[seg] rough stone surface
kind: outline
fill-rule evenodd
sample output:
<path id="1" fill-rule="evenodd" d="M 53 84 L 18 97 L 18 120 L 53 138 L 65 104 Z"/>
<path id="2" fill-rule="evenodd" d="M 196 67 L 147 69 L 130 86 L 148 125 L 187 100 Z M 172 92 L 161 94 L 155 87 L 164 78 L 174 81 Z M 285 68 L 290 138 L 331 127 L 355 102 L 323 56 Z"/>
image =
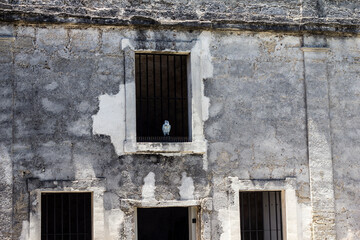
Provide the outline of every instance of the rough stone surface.
<path id="1" fill-rule="evenodd" d="M 111 239 L 135 239 L 135 208 L 143 206 L 197 206 L 201 239 L 232 240 L 240 226 L 232 224 L 240 212 L 229 208 L 239 199 L 232 199 L 234 189 L 229 182 L 229 178 L 261 182 L 256 188 L 250 184 L 247 189 L 262 190 L 275 181 L 276 190 L 294 193 L 293 209 L 298 226 L 288 226 L 295 239 L 360 239 L 359 182 L 359 93 L 360 39 L 356 36 L 330 36 L 283 32 L 269 32 L 259 28 L 254 31 L 203 31 L 199 29 L 168 28 L 158 29 L 117 26 L 36 24 L 14 23 L 0 24 L 0 67 L 1 71 L 0 92 L 0 239 L 36 240 L 39 233 L 39 191 L 94 191 L 94 213 L 101 217 L 94 220 L 95 235 Z M 147 51 L 189 51 L 195 48 L 204 54 L 208 71 L 202 74 L 204 128 L 207 150 L 206 154 L 124 154 L 114 148 L 118 140 L 112 131 L 125 126 L 124 109 L 111 111 L 111 106 L 125 107 L 126 73 L 135 71 L 130 63 L 125 61 L 131 45 L 136 49 Z M 1 1 L 0 7 L 4 18 L 25 12 L 24 17 L 39 13 L 56 22 L 68 14 L 76 15 L 74 22 L 89 16 L 122 19 L 140 16 L 156 19 L 132 18 L 138 22 L 132 25 L 147 25 L 149 21 L 165 22 L 191 20 L 204 22 L 216 19 L 236 19 L 250 22 L 256 19 L 274 24 L 292 24 L 306 19 L 319 18 L 313 24 L 357 24 L 359 14 L 354 1 L 314 1 L 246 1 L 156 1 L 23 1 Z M 323 116 L 315 119 L 322 126 L 326 126 L 326 148 L 311 148 L 311 137 L 316 133 L 309 122 L 312 116 Z M 302 47 L 330 49 L 325 56 L 325 63 L 303 53 Z M 106 120 L 96 117 L 99 113 L 106 117 L 119 117 L 105 123 L 114 123 L 116 127 L 100 125 Z M 312 165 L 312 153 L 319 154 L 319 165 Z M 320 69 L 324 78 L 320 84 L 314 75 Z M 289 188 L 284 182 L 290 178 L 294 184 Z M 67 13 L 58 17 L 53 17 L 59 12 Z M 191 71 L 196 71 L 199 66 L 191 66 Z M 200 39 L 206 43 L 206 48 L 200 44 Z"/>
<path id="2" fill-rule="evenodd" d="M 360 13 L 357 0 L 338 1 L 330 0 L 265 0 L 231 0 L 225 1 L 213 0 L 209 1 L 199 0 L 128 0 L 124 1 L 114 0 L 97 1 L 93 0 L 82 1 L 60 0 L 37 1 L 21 0 L 3 0 L 0 5 L 1 19 L 8 21 L 16 21 L 23 20 L 31 22 L 45 22 L 88 23 L 100 24 L 119 25 L 159 26 L 160 25 L 190 27 L 197 26 L 203 28 L 237 28 L 251 30 L 260 30 L 269 29 L 273 30 L 308 31 L 342 32 L 359 33 L 358 29 Z"/>

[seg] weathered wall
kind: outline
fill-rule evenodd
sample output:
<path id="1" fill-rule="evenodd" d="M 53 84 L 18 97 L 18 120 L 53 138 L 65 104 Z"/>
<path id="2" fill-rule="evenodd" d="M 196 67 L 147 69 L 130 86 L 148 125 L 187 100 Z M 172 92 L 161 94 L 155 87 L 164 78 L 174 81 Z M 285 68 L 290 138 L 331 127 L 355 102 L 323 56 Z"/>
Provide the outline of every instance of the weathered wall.
<path id="1" fill-rule="evenodd" d="M 345 38 L 341 39 L 331 38 L 327 41 L 331 50 L 328 67 L 330 96 L 330 112 L 333 144 L 334 180 L 335 187 L 336 209 L 336 218 L 338 239 L 360 239 L 360 230 L 359 226 L 360 219 L 358 205 L 359 207 L 360 197 L 359 190 L 360 186 L 359 179 L 360 174 L 359 169 L 359 141 L 360 137 L 359 128 L 359 95 L 360 91 L 359 82 L 359 72 L 360 42 L 358 38 Z"/>
<path id="2" fill-rule="evenodd" d="M 6 214 L 0 218 L 3 234 L 8 234 L 9 222 L 13 221 L 13 239 L 33 239 L 31 225 L 36 217 L 37 198 L 28 191 L 53 188 L 57 190 L 90 189 L 98 184 L 95 180 L 90 187 L 66 185 L 68 181 L 78 180 L 107 179 L 101 183 L 105 192 L 96 196 L 98 209 L 104 216 L 103 224 L 108 239 L 130 239 L 134 230 L 132 208 L 122 201 L 128 199 L 141 201 L 197 200 L 211 199 L 202 215 L 204 239 L 229 239 L 230 223 L 226 213 L 229 202 L 239 200 L 228 197 L 232 190 L 228 183 L 229 177 L 242 180 L 255 179 L 260 181 L 294 179 L 295 198 L 298 223 L 298 239 L 311 239 L 311 196 L 308 151 L 305 70 L 303 47 L 303 36 L 278 33 L 259 33 L 239 31 L 216 31 L 212 32 L 169 30 L 141 30 L 116 27 L 88 27 L 56 25 L 5 25 L 1 29 L 1 35 L 14 37 L 1 43 L 2 103 L 1 135 L 0 168 L 5 174 L 12 171 L 13 178 L 4 177 L 0 182 L 0 189 L 6 194 L 13 197 L 13 213 L 9 215 L 7 202 L 1 205 L 0 214 Z M 117 155 L 110 136 L 93 134 L 93 118 L 100 110 L 99 97 L 105 95 L 116 96 L 124 85 L 124 55 L 121 44 L 125 38 L 148 50 L 168 50 L 177 51 L 194 48 L 201 35 L 209 45 L 205 50 L 213 69 L 212 76 L 203 80 L 205 97 L 210 98 L 209 117 L 204 126 L 204 134 L 208 143 L 206 155 Z M 356 144 L 358 137 L 356 132 L 357 112 L 356 66 L 359 54 L 359 46 L 357 38 L 332 37 L 326 42 L 330 49 L 326 72 L 329 80 L 330 111 L 332 131 L 338 239 L 357 239 L 360 231 L 357 220 L 360 215 L 355 209 L 357 205 L 357 181 Z M 42 185 L 35 185 L 33 178 L 42 181 Z M 313 43 L 323 46 L 322 39 Z M 348 162 L 353 163 L 353 168 L 347 169 Z M 60 180 L 56 184 L 49 180 Z"/>
<path id="3" fill-rule="evenodd" d="M 145 25 L 152 27 L 164 24 L 169 26 L 178 25 L 185 27 L 218 28 L 238 28 L 250 30 L 289 30 L 294 31 L 303 30 L 312 31 L 316 30 L 334 32 L 338 31 L 358 33 L 360 29 L 356 27 L 359 23 L 360 11 L 356 0 L 337 1 L 329 0 L 240 0 L 219 1 L 215 0 L 208 1 L 198 0 L 129 0 L 125 1 L 115 0 L 98 1 L 92 0 L 51 0 L 47 1 L 35 0 L 3 0 L 0 4 L 1 19 L 7 21 L 16 21 L 23 20 L 31 22 L 54 22 L 108 24 L 113 25 Z"/>

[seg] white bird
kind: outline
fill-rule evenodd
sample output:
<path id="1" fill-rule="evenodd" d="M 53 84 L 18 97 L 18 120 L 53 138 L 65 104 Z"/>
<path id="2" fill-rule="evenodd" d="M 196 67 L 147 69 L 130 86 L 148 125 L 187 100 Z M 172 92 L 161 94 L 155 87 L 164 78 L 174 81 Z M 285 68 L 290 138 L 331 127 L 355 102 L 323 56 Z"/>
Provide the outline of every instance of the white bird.
<path id="1" fill-rule="evenodd" d="M 170 125 L 168 120 L 165 120 L 164 125 L 163 123 L 162 129 L 164 136 L 169 135 L 171 129 L 171 125 Z"/>

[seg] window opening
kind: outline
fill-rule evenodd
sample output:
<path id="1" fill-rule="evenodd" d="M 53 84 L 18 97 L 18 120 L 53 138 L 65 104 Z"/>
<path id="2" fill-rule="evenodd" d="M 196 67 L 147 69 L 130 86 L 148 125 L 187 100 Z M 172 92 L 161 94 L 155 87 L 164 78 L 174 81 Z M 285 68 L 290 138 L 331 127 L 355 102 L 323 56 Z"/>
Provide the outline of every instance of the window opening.
<path id="1" fill-rule="evenodd" d="M 92 222 L 91 199 L 91 193 L 41 193 L 41 240 L 92 240 Z"/>
<path id="2" fill-rule="evenodd" d="M 241 233 L 241 240 L 283 240 L 282 221 L 281 191 L 267 191 L 265 192 L 240 192 L 240 211 Z"/>
<path id="3" fill-rule="evenodd" d="M 135 53 L 135 66 L 136 72 L 135 76 L 136 84 L 136 129 L 138 142 L 189 142 L 189 120 L 188 97 L 187 68 L 187 61 L 188 55 L 170 54 Z M 167 119 L 171 127 L 169 135 L 164 134 L 162 127 Z"/>
<path id="4" fill-rule="evenodd" d="M 193 220 L 190 221 L 189 216 L 189 208 L 185 207 L 168 207 L 164 208 L 137 208 L 137 218 L 138 240 L 148 240 L 152 239 L 161 240 L 189 240 L 189 222 L 189 220 L 191 224 Z"/>

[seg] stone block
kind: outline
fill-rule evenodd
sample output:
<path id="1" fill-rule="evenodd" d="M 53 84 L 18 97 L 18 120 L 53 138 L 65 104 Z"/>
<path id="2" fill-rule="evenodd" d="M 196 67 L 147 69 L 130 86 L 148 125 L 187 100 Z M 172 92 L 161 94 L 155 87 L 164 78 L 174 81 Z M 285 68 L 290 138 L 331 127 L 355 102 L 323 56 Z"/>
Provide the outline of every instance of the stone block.
<path id="1" fill-rule="evenodd" d="M 120 54 L 120 50 L 122 37 L 123 37 L 121 33 L 116 31 L 117 30 L 110 29 L 112 30 L 104 31 L 103 30 L 102 37 L 102 45 L 101 49 L 103 53 L 107 54 L 116 55 Z"/>
<path id="2" fill-rule="evenodd" d="M 37 31 L 36 39 L 36 43 L 39 48 L 44 49 L 48 51 L 53 51 L 65 48 L 66 45 L 67 47 L 68 41 L 68 30 L 63 28 L 52 28 L 48 27 L 50 28 L 38 28 Z"/>
<path id="3" fill-rule="evenodd" d="M 93 29 L 89 28 L 91 29 L 78 29 L 70 30 L 70 46 L 72 51 L 89 51 L 94 52 L 99 46 L 98 47 L 99 41 L 99 32 L 97 29 Z"/>

